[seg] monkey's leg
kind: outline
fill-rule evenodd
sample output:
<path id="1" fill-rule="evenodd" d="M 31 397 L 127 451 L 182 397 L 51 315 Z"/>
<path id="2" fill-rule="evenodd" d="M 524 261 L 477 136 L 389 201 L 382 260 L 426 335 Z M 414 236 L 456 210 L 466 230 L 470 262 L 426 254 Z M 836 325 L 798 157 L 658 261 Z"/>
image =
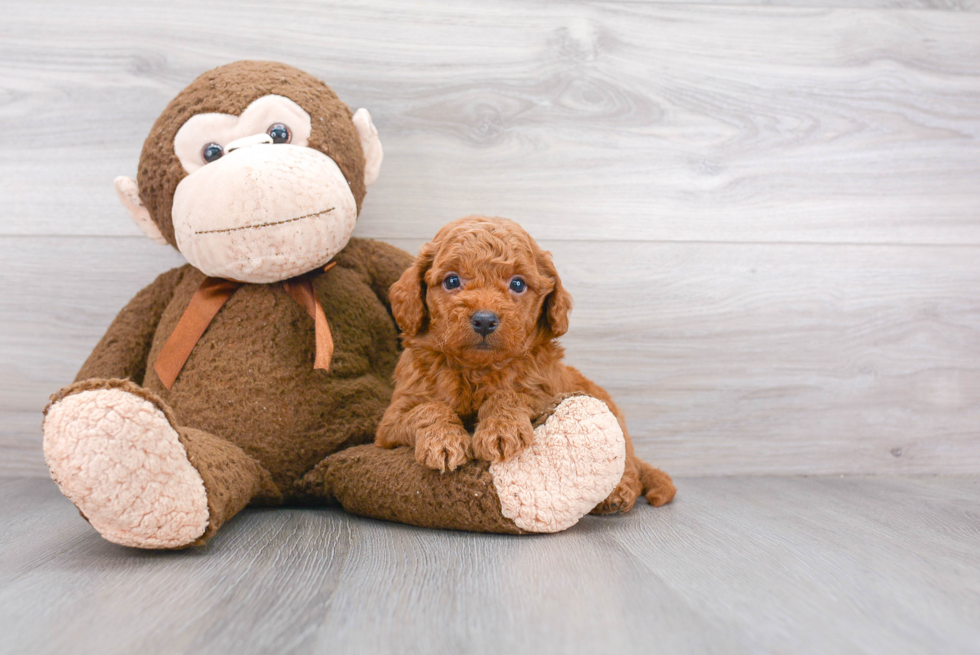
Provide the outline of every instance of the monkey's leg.
<path id="1" fill-rule="evenodd" d="M 91 379 L 71 385 L 54 396 L 44 415 L 44 456 L 57 485 L 102 536 L 112 542 L 132 547 L 171 549 L 203 544 L 218 528 L 254 499 L 276 500 L 280 495 L 267 471 L 234 444 L 194 428 L 178 427 L 171 411 L 157 396 L 129 381 Z"/>
<path id="2" fill-rule="evenodd" d="M 445 474 L 418 464 L 411 448 L 382 449 L 372 445 L 354 447 L 328 457 L 300 481 L 301 493 L 324 502 L 337 502 L 351 513 L 426 527 L 509 533 L 555 532 L 569 528 L 611 493 L 623 476 L 626 456 L 624 435 L 614 415 L 602 401 L 585 395 L 565 399 L 538 421 L 532 444 L 510 461 L 494 464 L 473 460 Z"/>

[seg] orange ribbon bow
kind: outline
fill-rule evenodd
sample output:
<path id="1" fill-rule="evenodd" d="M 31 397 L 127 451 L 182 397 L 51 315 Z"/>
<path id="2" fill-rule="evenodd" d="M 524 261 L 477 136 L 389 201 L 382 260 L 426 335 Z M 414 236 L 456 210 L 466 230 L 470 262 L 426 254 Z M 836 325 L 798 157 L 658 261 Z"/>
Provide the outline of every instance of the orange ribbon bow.
<path id="1" fill-rule="evenodd" d="M 170 390 L 198 341 L 219 311 L 243 283 L 220 278 L 207 277 L 195 292 L 174 330 L 161 350 L 154 364 L 154 369 L 166 388 Z M 322 305 L 313 288 L 312 280 L 321 270 L 282 281 L 284 289 L 314 320 L 316 349 L 314 368 L 328 371 L 334 348 L 334 343 Z M 329 271 L 336 263 L 331 261 L 321 272 Z"/>

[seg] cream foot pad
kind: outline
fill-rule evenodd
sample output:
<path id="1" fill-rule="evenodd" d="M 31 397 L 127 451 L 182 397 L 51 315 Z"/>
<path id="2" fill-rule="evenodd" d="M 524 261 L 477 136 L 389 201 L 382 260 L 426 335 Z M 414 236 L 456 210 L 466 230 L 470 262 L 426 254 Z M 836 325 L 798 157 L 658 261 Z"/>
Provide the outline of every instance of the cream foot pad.
<path id="1" fill-rule="evenodd" d="M 588 396 L 576 396 L 564 400 L 544 424 L 537 427 L 532 445 L 511 461 L 492 465 L 490 471 L 500 500 L 502 513 L 520 528 L 530 532 L 556 532 L 569 528 L 610 494 L 622 478 L 625 466 L 625 439 L 617 420 L 602 401 Z"/>
<path id="2" fill-rule="evenodd" d="M 202 478 L 190 463 L 176 432 L 160 409 L 150 402 L 119 388 L 83 391 L 66 397 L 49 408 L 43 425 L 45 458 L 54 479 L 64 495 L 70 499 L 103 537 L 117 544 L 142 548 L 177 548 L 188 545 L 203 534 L 208 524 L 207 498 Z"/>

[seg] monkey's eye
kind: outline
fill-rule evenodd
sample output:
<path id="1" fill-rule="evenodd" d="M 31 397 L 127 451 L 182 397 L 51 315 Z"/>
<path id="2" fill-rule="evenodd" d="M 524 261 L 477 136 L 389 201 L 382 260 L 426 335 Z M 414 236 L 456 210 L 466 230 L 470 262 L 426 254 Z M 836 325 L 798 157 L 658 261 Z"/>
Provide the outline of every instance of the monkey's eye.
<path id="1" fill-rule="evenodd" d="M 527 289 L 527 285 L 524 279 L 519 276 L 514 276 L 511 280 L 509 284 L 509 289 L 513 292 L 517 294 L 521 294 Z"/>
<path id="2" fill-rule="evenodd" d="M 268 128 L 267 133 L 272 139 L 274 144 L 289 143 L 291 139 L 291 133 L 288 127 L 281 123 L 276 123 Z"/>
<path id="3" fill-rule="evenodd" d="M 447 275 L 442 284 L 445 290 L 452 290 L 460 288 L 461 282 L 459 277 L 456 273 L 452 273 Z"/>
<path id="4" fill-rule="evenodd" d="M 216 143 L 208 143 L 202 150 L 202 157 L 205 163 L 210 163 L 222 157 L 224 153 L 223 147 Z"/>

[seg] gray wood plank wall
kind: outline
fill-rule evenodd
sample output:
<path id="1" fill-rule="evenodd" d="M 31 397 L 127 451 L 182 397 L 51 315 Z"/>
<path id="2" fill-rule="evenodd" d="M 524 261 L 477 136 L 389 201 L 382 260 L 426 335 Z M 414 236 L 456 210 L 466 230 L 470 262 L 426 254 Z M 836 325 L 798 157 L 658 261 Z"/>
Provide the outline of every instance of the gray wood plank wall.
<path id="1" fill-rule="evenodd" d="M 117 310 L 157 273 L 182 262 L 178 254 L 141 238 L 115 199 L 111 178 L 135 172 L 142 141 L 164 104 L 201 71 L 239 58 L 289 62 L 326 80 L 351 106 L 371 109 L 387 153 L 381 177 L 368 196 L 357 232 L 414 250 L 448 220 L 474 212 L 517 219 L 551 251 L 577 302 L 567 343 L 570 362 L 610 389 L 627 414 L 640 454 L 681 476 L 750 473 L 979 473 L 980 457 L 980 3 L 967 1 L 603 2 L 216 2 L 3 2 L 0 14 L 0 257 L 0 474 L 44 475 L 38 414 L 49 394 L 70 380 Z"/>

